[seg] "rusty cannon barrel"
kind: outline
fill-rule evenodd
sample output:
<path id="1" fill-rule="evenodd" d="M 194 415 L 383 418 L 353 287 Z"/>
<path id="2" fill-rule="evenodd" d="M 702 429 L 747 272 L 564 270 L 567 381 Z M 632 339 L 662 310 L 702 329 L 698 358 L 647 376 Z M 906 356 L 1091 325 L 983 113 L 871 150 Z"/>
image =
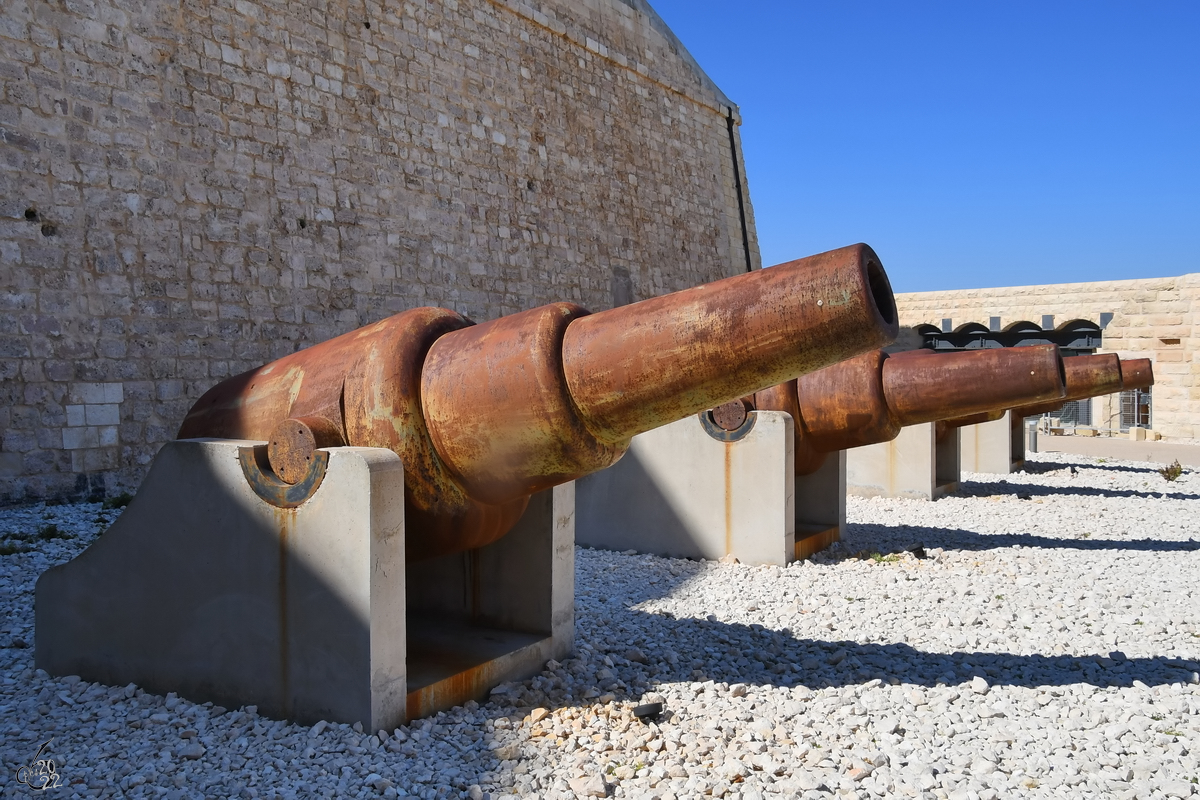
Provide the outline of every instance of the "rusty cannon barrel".
<path id="1" fill-rule="evenodd" d="M 996 410 L 1032 401 L 1064 396 L 1062 362 L 1056 345 L 1039 345 L 1021 348 L 984 350 L 946 354 L 918 351 L 890 355 L 876 350 L 757 393 L 752 400 L 755 409 L 786 411 L 794 417 L 796 472 L 802 475 L 816 471 L 830 452 L 893 440 L 905 426 Z"/>
<path id="2" fill-rule="evenodd" d="M 1122 390 L 1142 389 L 1148 389 L 1155 383 L 1154 378 L 1151 359 L 1121 359 Z"/>
<path id="3" fill-rule="evenodd" d="M 448 309 L 417 308 L 374 323 L 227 380 L 210 389 L 189 411 L 178 434 L 180 438 L 210 437 L 267 440 L 266 458 L 242 466 L 249 478 L 254 468 L 288 496 L 315 482 L 323 447 L 346 445 L 389 448 L 404 462 L 407 553 L 414 560 L 476 548 L 503 536 L 521 516 L 531 494 L 610 466 L 626 451 L 632 436 L 885 344 L 897 335 L 896 310 L 887 276 L 871 247 L 860 244 L 594 314 L 570 303 L 556 303 L 478 324 Z"/>
<path id="4" fill-rule="evenodd" d="M 1122 362 L 1116 354 L 1100 354 L 1063 357 L 1066 390 L 1064 398 L 1014 407 L 1013 414 L 1020 417 L 1036 416 L 1059 409 L 1065 402 L 1085 399 L 1121 391 L 1124 385 Z"/>

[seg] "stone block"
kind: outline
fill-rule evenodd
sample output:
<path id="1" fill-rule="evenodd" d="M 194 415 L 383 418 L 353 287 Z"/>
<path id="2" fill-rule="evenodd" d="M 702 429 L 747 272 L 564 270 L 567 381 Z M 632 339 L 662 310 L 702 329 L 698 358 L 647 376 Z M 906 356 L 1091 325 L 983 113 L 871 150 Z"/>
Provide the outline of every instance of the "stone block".
<path id="1" fill-rule="evenodd" d="M 0 475 L 7 476 L 16 476 L 22 474 L 24 459 L 20 453 L 10 452 L 0 452 Z"/>
<path id="2" fill-rule="evenodd" d="M 116 404 L 90 404 L 85 406 L 85 417 L 87 425 L 116 425 L 120 423 L 120 407 Z"/>
<path id="3" fill-rule="evenodd" d="M 853 448 L 847 451 L 847 490 L 850 494 L 869 497 L 878 496 L 933 500 L 957 490 L 960 474 L 958 429 L 950 429 L 939 441 L 934 422 L 904 427 L 893 441 Z"/>
<path id="4" fill-rule="evenodd" d="M 280 508 L 261 497 L 245 477 L 239 450 L 265 450 L 265 443 L 222 440 L 171 441 L 162 447 L 136 497 L 112 528 L 76 559 L 44 572 L 36 585 L 36 664 L 54 675 L 74 674 L 114 686 L 134 682 L 151 691 L 232 706 L 255 704 L 267 716 L 308 723 L 322 719 L 384 729 L 472 700 L 484 700 L 495 685 L 537 674 L 549 659 L 563 659 L 572 652 L 574 632 L 574 487 L 571 483 L 536 494 L 516 527 L 496 542 L 476 550 L 406 565 L 403 472 L 399 458 L 389 450 L 347 447 L 327 449 L 328 465 L 318 488 L 296 508 Z M 72 455 L 112 454 L 112 449 L 77 451 Z"/>
<path id="5" fill-rule="evenodd" d="M 62 430 L 64 449 L 75 450 L 99 447 L 99 428 L 87 426 L 85 427 L 67 427 Z"/>
<path id="6" fill-rule="evenodd" d="M 393 727 L 405 719 L 405 616 L 403 487 L 401 462 L 391 451 L 346 447 L 331 451 L 327 475 L 311 499 L 299 508 L 285 511 L 259 500 L 242 475 L 236 451 L 247 442 L 176 441 L 163 446 L 137 496 L 114 526 L 80 556 L 41 575 L 36 588 L 36 664 L 54 675 L 74 674 L 114 686 L 134 682 L 149 690 L 230 705 L 257 704 L 264 714 L 301 721 L 360 721 L 371 730 Z"/>
<path id="7" fill-rule="evenodd" d="M 68 393 L 69 402 L 75 404 L 108 404 L 119 403 L 123 401 L 123 385 L 118 382 L 82 382 L 72 384 Z"/>
<path id="8" fill-rule="evenodd" d="M 741 437 L 725 441 L 715 436 L 696 416 L 635 436 L 627 454 L 610 468 L 577 481 L 577 541 L 582 545 L 617 550 L 631 550 L 673 557 L 717 559 L 730 554 L 746 563 L 784 565 L 794 559 L 796 525 L 793 424 L 791 416 L 780 412 L 751 412 Z"/>
<path id="9" fill-rule="evenodd" d="M 74 427 L 82 426 L 86 424 L 85 417 L 85 405 L 68 405 L 65 407 L 66 421 L 66 425 Z"/>
<path id="10" fill-rule="evenodd" d="M 961 470 L 970 472 L 1001 474 L 1011 474 L 1024 468 L 1025 436 L 1024 420 L 1013 415 L 1011 411 L 999 420 L 959 428 L 959 454 Z"/>

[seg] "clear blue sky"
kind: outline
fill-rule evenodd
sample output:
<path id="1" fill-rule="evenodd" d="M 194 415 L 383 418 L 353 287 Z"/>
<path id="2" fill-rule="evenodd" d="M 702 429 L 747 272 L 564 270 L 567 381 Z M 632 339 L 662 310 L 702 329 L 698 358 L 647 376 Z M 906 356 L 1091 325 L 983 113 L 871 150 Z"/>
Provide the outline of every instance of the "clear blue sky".
<path id="1" fill-rule="evenodd" d="M 731 3 L 712 0 L 649 0 L 707 73 L 741 109 L 744 151 L 764 265 L 864 240 L 878 251 L 897 292 L 1165 276 L 1200 271 L 1200 2 L 1025 2 L 1021 0 L 754 2 Z"/>

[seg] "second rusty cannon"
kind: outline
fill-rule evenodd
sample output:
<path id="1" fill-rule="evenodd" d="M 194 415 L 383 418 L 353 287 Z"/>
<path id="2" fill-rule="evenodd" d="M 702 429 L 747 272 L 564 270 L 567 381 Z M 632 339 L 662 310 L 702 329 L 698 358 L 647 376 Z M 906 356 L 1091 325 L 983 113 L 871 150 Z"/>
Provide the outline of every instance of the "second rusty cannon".
<path id="1" fill-rule="evenodd" d="M 848 456 L 873 443 L 886 442 L 923 423 L 932 449 L 932 421 L 1001 404 L 1063 396 L 1062 371 L 1057 348 L 1051 345 L 1007 353 L 981 352 L 947 355 L 923 353 L 889 355 L 877 349 L 636 438 L 631 456 L 615 467 L 579 481 L 577 536 L 581 544 L 703 559 L 730 556 L 755 563 L 783 564 L 822 548 L 838 538 L 845 515 Z"/>
<path id="2" fill-rule="evenodd" d="M 1006 474 L 1023 469 L 1028 437 L 1035 435 L 1026 428 L 1025 418 L 1055 412 L 1067 401 L 1079 401 L 1123 391 L 1148 388 L 1154 381 L 1151 362 L 1147 359 L 1121 359 L 1115 354 L 1069 356 L 1063 359 L 1067 394 L 1060 400 L 1051 400 L 973 416 L 948 420 L 941 424 L 947 429 L 960 428 L 960 450 L 963 468 L 970 471 Z"/>
<path id="3" fill-rule="evenodd" d="M 1056 345 L 1039 345 L 1031 347 L 940 354 L 922 350 L 891 354 L 877 350 L 756 393 L 751 402 L 756 409 L 786 411 L 795 419 L 796 474 L 810 474 L 818 470 L 829 453 L 893 440 L 904 427 L 1012 407 L 1016 404 L 1063 399 L 1065 392 L 1064 366 Z"/>

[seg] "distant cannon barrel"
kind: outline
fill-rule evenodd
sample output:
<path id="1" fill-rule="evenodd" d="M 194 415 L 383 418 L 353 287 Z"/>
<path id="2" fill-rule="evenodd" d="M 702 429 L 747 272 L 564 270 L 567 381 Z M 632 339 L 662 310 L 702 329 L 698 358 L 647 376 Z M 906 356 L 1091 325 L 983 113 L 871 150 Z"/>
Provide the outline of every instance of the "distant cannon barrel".
<path id="1" fill-rule="evenodd" d="M 1151 359 L 1122 359 L 1120 363 L 1122 378 L 1122 390 L 1140 389 L 1145 391 L 1155 384 Z"/>
<path id="2" fill-rule="evenodd" d="M 890 355 L 876 350 L 755 394 L 754 405 L 757 409 L 787 411 L 795 421 L 796 474 L 808 474 L 819 468 L 827 453 L 892 440 L 904 426 L 993 411 L 1019 404 L 1064 396 L 1063 364 L 1056 345 L 1039 345 L 1030 347 L 986 350 L 944 354 L 920 351 Z"/>
<path id="3" fill-rule="evenodd" d="M 1063 358 L 1064 371 L 1066 380 L 1066 393 L 1062 399 L 1013 407 L 1013 414 L 1020 417 L 1036 416 L 1059 409 L 1065 402 L 1081 400 L 1120 391 L 1123 386 L 1123 364 L 1117 355 L 1113 354 L 1071 356 Z"/>
<path id="4" fill-rule="evenodd" d="M 342 445 L 381 447 L 396 451 L 404 464 L 408 556 L 415 560 L 475 548 L 500 538 L 520 517 L 531 494 L 610 466 L 625 452 L 632 436 L 891 342 L 897 332 L 897 316 L 888 279 L 873 250 L 860 244 L 595 314 L 568 303 L 556 303 L 479 324 L 447 309 L 419 308 L 374 323 L 227 380 L 210 389 L 188 412 L 178 436 L 268 440 L 268 466 L 284 483 L 297 484 L 310 472 L 318 448 Z"/>

